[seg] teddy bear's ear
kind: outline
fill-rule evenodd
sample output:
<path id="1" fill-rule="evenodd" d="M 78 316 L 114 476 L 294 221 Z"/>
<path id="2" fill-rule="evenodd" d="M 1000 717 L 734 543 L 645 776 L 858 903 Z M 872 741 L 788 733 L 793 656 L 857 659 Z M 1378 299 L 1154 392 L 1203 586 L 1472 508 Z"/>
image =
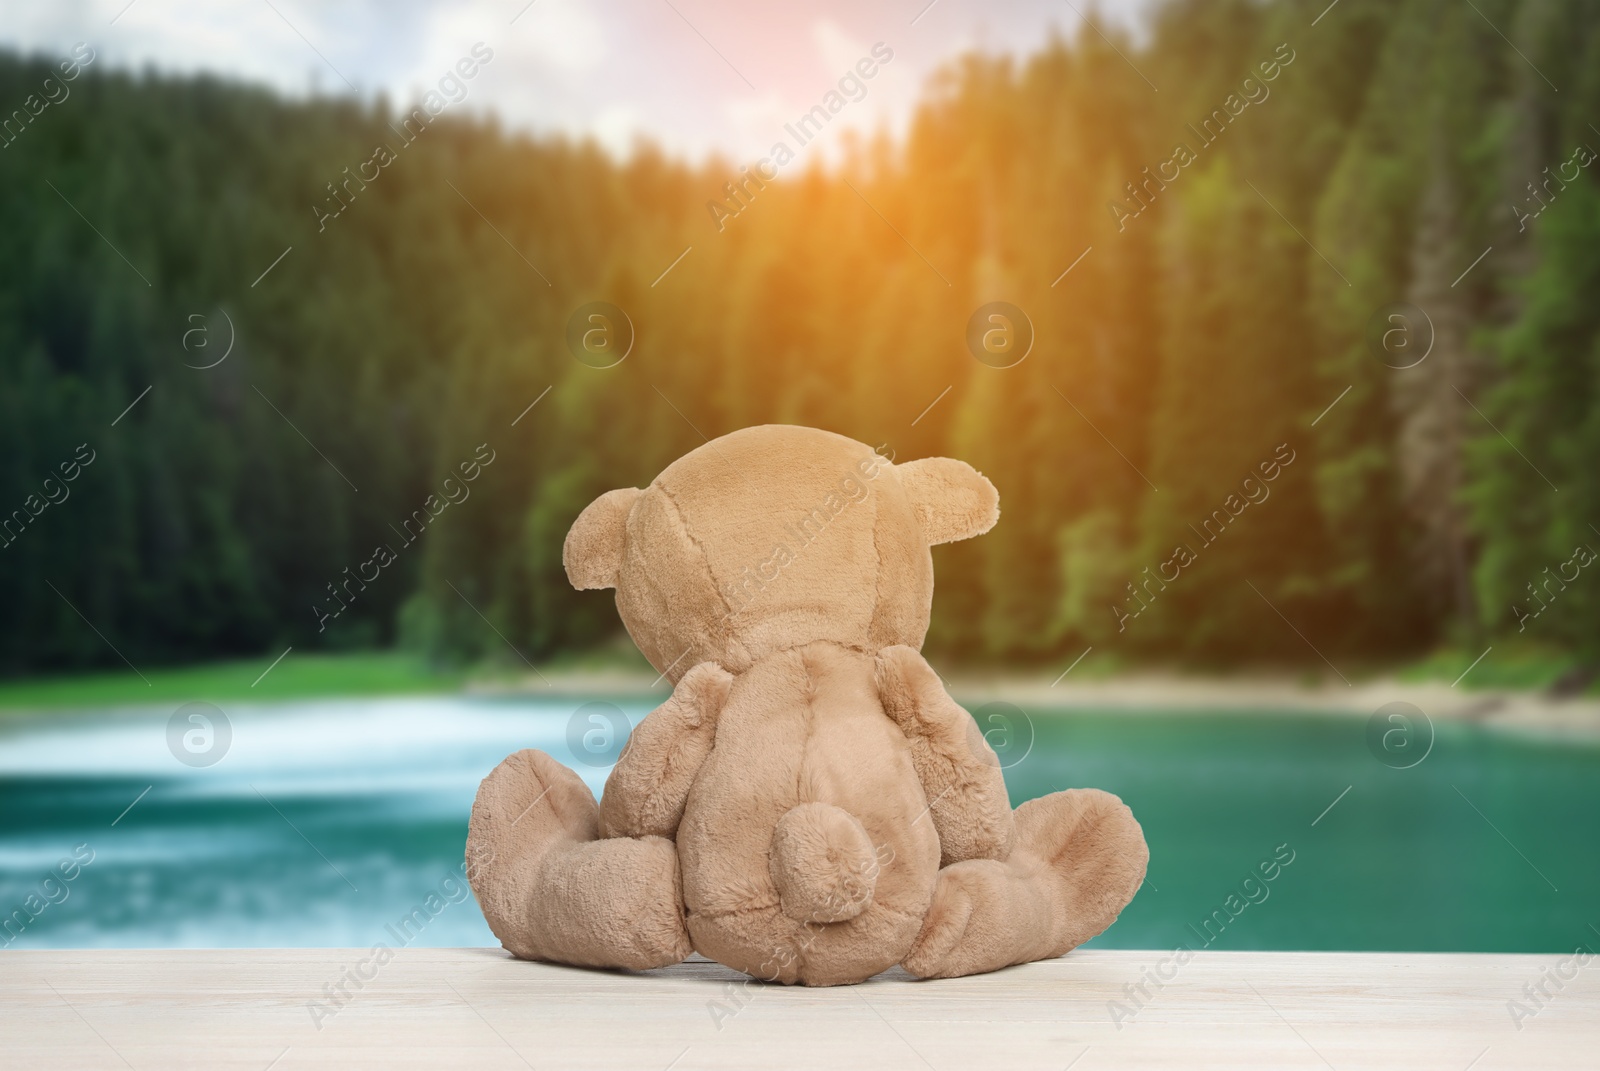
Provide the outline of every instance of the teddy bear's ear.
<path id="1" fill-rule="evenodd" d="M 623 488 L 606 492 L 584 509 L 567 534 L 563 548 L 563 563 L 571 585 L 580 590 L 615 587 L 623 559 L 626 520 L 634 503 L 643 492 L 637 488 Z"/>
<path id="2" fill-rule="evenodd" d="M 998 492 L 991 482 L 970 465 L 960 460 L 934 457 L 899 464 L 894 467 L 912 503 L 930 545 L 966 539 L 987 532 L 998 520 Z"/>

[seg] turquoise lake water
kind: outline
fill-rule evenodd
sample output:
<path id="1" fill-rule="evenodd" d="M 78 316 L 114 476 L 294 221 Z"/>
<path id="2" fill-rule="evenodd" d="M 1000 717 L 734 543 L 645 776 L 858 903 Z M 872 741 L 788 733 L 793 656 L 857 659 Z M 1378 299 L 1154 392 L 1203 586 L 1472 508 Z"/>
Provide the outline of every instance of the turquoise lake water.
<path id="1" fill-rule="evenodd" d="M 0 910 L 11 923 L 0 944 L 15 948 L 90 947 L 362 946 L 394 941 L 388 928 L 433 894 L 438 908 L 409 943 L 438 946 L 495 944 L 459 877 L 466 823 L 476 784 L 506 753 L 539 747 L 579 770 L 597 793 L 627 729 L 650 709 L 637 701 L 418 698 L 229 706 L 226 754 L 212 766 L 186 766 L 169 742 L 170 709 L 8 718 L 0 722 Z M 1118 923 L 1094 943 L 1105 947 L 1261 949 L 1567 952 L 1600 938 L 1600 747 L 1443 722 L 1420 763 L 1400 770 L 1375 758 L 1364 717 L 1026 709 L 993 735 L 1015 803 L 1067 786 L 1097 786 L 1121 795 L 1143 824 L 1153 855 L 1146 885 Z M 222 737 L 212 725 L 191 742 L 203 752 Z"/>

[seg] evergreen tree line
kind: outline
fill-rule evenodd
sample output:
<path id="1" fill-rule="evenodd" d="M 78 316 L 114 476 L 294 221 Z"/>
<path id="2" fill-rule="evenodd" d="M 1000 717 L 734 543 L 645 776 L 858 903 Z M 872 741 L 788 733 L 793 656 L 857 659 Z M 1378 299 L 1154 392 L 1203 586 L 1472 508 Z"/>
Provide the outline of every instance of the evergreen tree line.
<path id="1" fill-rule="evenodd" d="M 225 81 L 86 69 L 35 112 L 60 57 L 0 57 L 0 219 L 0 669 L 14 673 L 304 649 L 412 643 L 443 657 L 541 657 L 602 642 L 618 628 L 608 596 L 570 591 L 559 557 L 576 512 L 604 489 L 643 483 L 706 437 L 766 421 L 816 424 L 910 458 L 942 453 L 972 461 L 1000 487 L 1002 522 L 984 538 L 939 549 L 933 644 L 948 654 L 1022 662 L 1072 657 L 1088 646 L 1145 657 L 1241 660 L 1381 659 L 1515 635 L 1593 656 L 1600 641 L 1600 529 L 1600 184 L 1600 8 L 1569 0 L 1345 0 L 1319 16 L 1320 3 L 1179 0 L 1158 10 L 1145 43 L 1084 31 L 1020 60 L 969 54 L 932 81 L 904 139 L 857 139 L 836 167 L 805 159 L 765 184 L 732 159 L 686 165 L 645 144 L 621 163 L 590 143 L 504 131 L 494 121 L 440 115 L 410 139 L 389 102 L 326 98 L 299 103 Z M 621 364 L 576 360 L 568 340 L 573 311 L 600 300 L 625 311 L 633 344 Z M 1021 363 L 975 359 L 967 340 L 974 310 L 1000 300 L 1024 310 L 1034 339 Z"/>

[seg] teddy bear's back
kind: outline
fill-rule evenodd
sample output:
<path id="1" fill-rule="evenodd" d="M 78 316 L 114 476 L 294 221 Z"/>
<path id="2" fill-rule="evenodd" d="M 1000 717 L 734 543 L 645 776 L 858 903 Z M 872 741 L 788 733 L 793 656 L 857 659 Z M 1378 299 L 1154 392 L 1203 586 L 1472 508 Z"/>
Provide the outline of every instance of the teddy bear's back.
<path id="1" fill-rule="evenodd" d="M 915 938 L 928 906 L 941 851 L 905 738 L 879 702 L 872 654 L 820 641 L 774 653 L 736 677 L 719 720 L 714 747 L 691 792 L 677 838 L 690 932 L 700 952 L 757 977 L 822 984 L 860 980 L 898 963 Z M 868 889 L 870 898 L 854 917 L 832 922 L 832 904 L 797 909 L 792 888 L 786 904 L 774 864 L 774 834 L 786 814 L 806 806 L 855 830 L 856 871 L 847 884 Z M 844 853 L 823 844 L 816 849 L 829 859 Z"/>

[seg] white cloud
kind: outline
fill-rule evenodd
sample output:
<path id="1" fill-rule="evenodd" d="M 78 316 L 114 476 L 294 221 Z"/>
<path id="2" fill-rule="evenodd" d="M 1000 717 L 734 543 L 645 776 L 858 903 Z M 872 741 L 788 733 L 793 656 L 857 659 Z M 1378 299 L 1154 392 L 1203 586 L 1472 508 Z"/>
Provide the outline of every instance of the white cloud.
<path id="1" fill-rule="evenodd" d="M 1083 23 L 1061 0 L 1020 0 L 993 7 L 942 1 L 912 28 L 901 0 L 811 0 L 807 10 L 747 7 L 732 0 L 678 0 L 690 26 L 660 0 L 540 0 L 523 10 L 524 0 L 270 0 L 82 0 L 0 0 L 0 48 L 65 54 L 83 40 L 97 50 L 96 67 L 215 75 L 267 86 L 296 98 L 310 92 L 347 94 L 346 77 L 366 100 L 381 91 L 397 104 L 417 99 L 480 40 L 493 49 L 496 58 L 472 84 L 467 110 L 493 110 L 512 128 L 593 136 L 612 149 L 628 149 L 640 133 L 691 158 L 718 151 L 739 158 L 766 152 L 785 124 L 814 106 L 882 35 L 896 55 L 869 83 L 867 99 L 850 105 L 830 126 L 824 153 L 844 130 L 903 132 L 929 73 L 975 41 L 993 49 L 1025 54 L 1043 45 L 1052 25 L 1076 36 Z M 1154 0 L 1105 0 L 1095 9 L 1079 4 L 1099 25 L 1132 23 Z M 701 40 L 698 26 L 761 88 L 752 93 Z"/>
<path id="2" fill-rule="evenodd" d="M 831 19 L 824 18 L 816 21 L 812 27 L 812 35 L 824 66 L 830 72 L 842 72 L 854 66 L 859 59 L 869 53 L 871 44 L 856 39 Z"/>
<path id="3" fill-rule="evenodd" d="M 592 74 L 611 56 L 608 35 L 594 9 L 594 5 L 576 0 L 539 0 L 507 30 L 506 51 L 513 59 L 575 75 Z"/>
<path id="4" fill-rule="evenodd" d="M 638 108 L 630 104 L 616 104 L 601 109 L 593 123 L 592 132 L 596 140 L 614 156 L 624 158 L 630 156 L 636 140 L 649 133 Z"/>

